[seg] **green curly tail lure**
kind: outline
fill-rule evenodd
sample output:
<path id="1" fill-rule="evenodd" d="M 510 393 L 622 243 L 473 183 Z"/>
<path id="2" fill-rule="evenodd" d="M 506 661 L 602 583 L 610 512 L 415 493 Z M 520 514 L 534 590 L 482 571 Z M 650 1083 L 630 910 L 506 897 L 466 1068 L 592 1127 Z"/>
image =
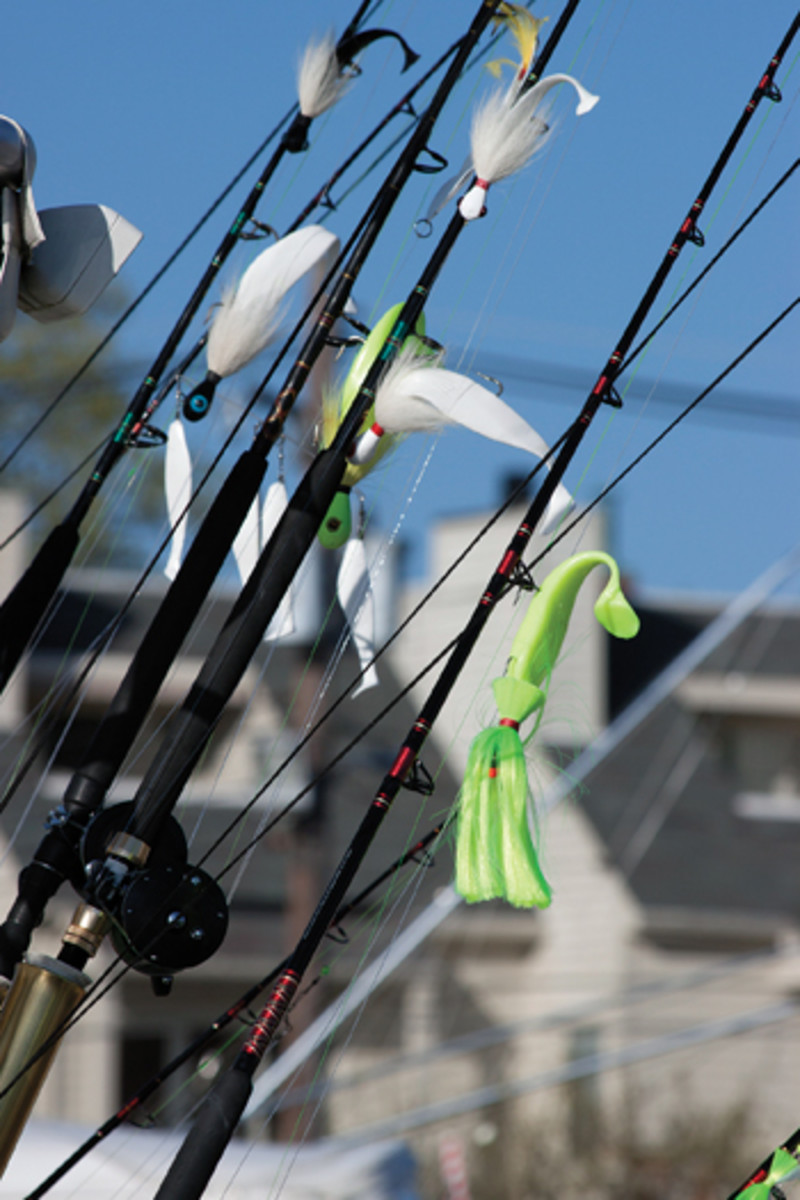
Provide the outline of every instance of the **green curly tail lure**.
<path id="1" fill-rule="evenodd" d="M 524 746 L 518 730 L 522 722 L 537 712 L 537 721 L 526 741 L 532 737 L 541 721 L 552 669 L 560 651 L 580 587 L 594 567 L 604 565 L 610 570 L 610 579 L 593 608 L 599 623 L 615 637 L 632 638 L 639 630 L 639 619 L 622 593 L 617 563 L 608 555 L 596 551 L 573 556 L 551 572 L 533 598 L 514 641 L 504 677 L 496 679 L 492 685 L 500 723 L 476 736 L 471 746 L 460 798 L 456 851 L 456 890 L 470 903 L 499 897 L 518 907 L 548 907 L 553 894 L 540 868 L 530 822 L 536 819 L 529 792 Z"/>

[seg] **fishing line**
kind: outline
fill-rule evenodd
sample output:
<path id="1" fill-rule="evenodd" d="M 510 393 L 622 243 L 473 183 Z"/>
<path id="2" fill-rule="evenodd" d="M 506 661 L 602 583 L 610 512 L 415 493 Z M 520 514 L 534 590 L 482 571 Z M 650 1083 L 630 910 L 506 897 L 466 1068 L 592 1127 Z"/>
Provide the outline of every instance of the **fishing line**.
<path id="1" fill-rule="evenodd" d="M 588 504 L 586 508 L 560 532 L 554 535 L 548 548 L 527 564 L 527 570 L 532 571 L 552 548 L 559 543 L 637 466 L 701 403 L 703 399 L 769 336 L 800 302 L 798 297 L 786 308 L 759 334 L 736 357 L 655 439 Z M 318 774 L 317 779 L 321 778 L 347 754 L 353 746 L 383 718 L 392 705 L 386 708 L 369 723 L 361 735 L 354 739 Z M 449 645 L 400 692 L 396 702 L 411 690 L 455 645 L 460 640 L 456 636 Z M 264 786 L 242 811 L 245 812 L 272 780 L 268 780 Z M 217 877 L 218 881 L 237 860 L 235 859 Z M 310 789 L 306 788 L 291 803 L 295 803 Z M 216 843 L 201 861 L 201 865 L 216 847 Z"/>
<path id="2" fill-rule="evenodd" d="M 689 404 L 607 485 L 598 494 L 577 517 L 570 521 L 566 528 L 554 536 L 552 545 L 557 544 L 591 511 L 641 463 L 702 401 L 713 390 L 777 328 L 800 303 L 799 295 L 735 357 L 696 398 Z M 527 569 L 532 570 L 541 562 L 546 551 L 527 564 Z"/>
<path id="3" fill-rule="evenodd" d="M 620 366 L 620 372 L 624 371 L 634 359 L 638 356 L 718 262 L 747 228 L 788 181 L 800 164 L 800 158 L 797 158 L 784 174 L 738 227 L 702 270 L 696 278 L 667 310 L 663 316 L 629 353 Z"/>
<path id="4" fill-rule="evenodd" d="M 184 519 L 219 463 L 247 417 L 258 396 L 272 377 L 308 318 L 336 272 L 370 218 L 375 200 L 364 214 L 334 263 L 314 297 L 290 333 L 288 340 L 284 343 L 256 393 L 245 408 L 228 436 L 202 476 L 176 522 L 176 526 Z M 164 537 L 114 619 L 109 623 L 108 634 L 109 639 L 121 623 L 170 541 L 173 533 L 171 528 Z M 81 680 L 93 664 L 94 659 L 90 659 L 80 676 Z M 95 653 L 95 659 L 103 649 L 101 645 Z"/>
<path id="5" fill-rule="evenodd" d="M 419 614 L 430 600 L 524 491 L 530 481 L 543 469 L 545 464 L 557 451 L 567 435 L 565 434 L 553 446 L 548 457 L 535 465 L 527 476 L 472 538 L 393 632 L 376 652 L 370 665 L 376 663 L 392 644 Z M 353 687 L 369 667 L 365 667 L 354 678 L 347 687 L 303 737 L 293 751 L 266 781 L 201 859 L 197 866 L 202 865 L 258 800 L 321 727 L 348 698 Z M 359 742 L 441 659 L 453 646 L 455 639 L 432 660 L 368 725 L 347 748 L 345 753 Z M 311 782 L 314 786 L 324 775 L 320 774 Z M 341 754 L 326 770 L 338 762 Z M 305 791 L 295 799 L 301 799 Z"/>
<path id="6" fill-rule="evenodd" d="M 103 1138 L 126 1121 L 130 1114 L 155 1092 L 171 1074 L 198 1052 L 224 1028 L 233 1021 L 242 1020 L 249 1005 L 276 977 L 285 964 L 285 960 L 252 986 L 221 1014 L 199 1035 L 176 1056 L 138 1089 L 135 1094 L 40 1185 L 25 1200 L 36 1200 L 43 1195 L 97 1144 Z M 392 880 L 408 862 L 417 862 L 415 856 L 440 833 L 436 827 L 412 847 L 408 847 L 404 854 L 360 891 L 346 902 L 332 923 L 331 930 L 336 930 L 342 921 L 349 918 L 368 895 L 388 879 Z M 331 969 L 323 966 L 320 974 L 305 990 L 306 992 Z M 418 862 L 419 875 L 427 864 Z M 371 920 L 369 914 L 365 914 L 364 922 Z M 163 1110 L 164 1104 L 152 1116 Z"/>

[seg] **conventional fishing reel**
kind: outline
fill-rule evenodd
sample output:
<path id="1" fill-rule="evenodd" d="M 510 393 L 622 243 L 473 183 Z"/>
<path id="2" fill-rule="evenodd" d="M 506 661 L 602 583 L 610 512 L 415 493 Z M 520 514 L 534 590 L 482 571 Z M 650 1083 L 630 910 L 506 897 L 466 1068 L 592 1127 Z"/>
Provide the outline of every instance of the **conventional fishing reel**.
<path id="1" fill-rule="evenodd" d="M 224 939 L 228 924 L 228 905 L 221 888 L 206 871 L 189 863 L 185 837 L 179 823 L 171 815 L 166 821 L 155 846 L 150 850 L 127 832 L 134 809 L 133 801 L 102 810 L 91 822 L 82 840 L 81 855 L 86 875 L 84 897 L 108 917 L 114 950 L 134 969 L 150 976 L 156 995 L 164 995 L 170 990 L 174 973 L 201 964 L 215 953 Z"/>

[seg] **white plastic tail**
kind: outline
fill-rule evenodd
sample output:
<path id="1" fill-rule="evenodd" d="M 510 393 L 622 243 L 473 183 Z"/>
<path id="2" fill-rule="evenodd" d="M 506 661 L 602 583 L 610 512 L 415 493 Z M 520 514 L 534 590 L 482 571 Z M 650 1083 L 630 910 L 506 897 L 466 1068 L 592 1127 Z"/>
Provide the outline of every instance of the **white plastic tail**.
<path id="1" fill-rule="evenodd" d="M 287 490 L 283 480 L 278 480 L 269 486 L 265 498 L 261 516 L 262 548 L 266 546 L 288 504 Z M 264 642 L 275 641 L 288 636 L 295 632 L 294 606 L 294 583 L 285 594 L 264 635 Z"/>
<path id="2" fill-rule="evenodd" d="M 173 530 L 168 561 L 164 569 L 165 576 L 172 581 L 176 576 L 181 564 L 186 532 L 186 517 L 180 518 L 181 513 L 189 499 L 192 489 L 192 466 L 183 424 L 179 417 L 175 417 L 169 426 L 165 458 L 165 490 L 168 518 Z"/>
<path id="3" fill-rule="evenodd" d="M 541 459 L 549 453 L 549 447 L 537 432 L 512 408 L 491 391 L 467 377 L 441 368 L 419 365 L 419 359 L 405 358 L 401 355 L 379 385 L 375 405 L 375 417 L 387 433 L 406 433 L 435 430 L 446 425 L 460 425 L 488 438 L 519 449 Z M 548 532 L 573 506 L 572 498 L 564 487 L 559 483 L 546 511 L 542 531 Z"/>
<path id="4" fill-rule="evenodd" d="M 344 548 L 337 578 L 337 595 L 350 630 L 360 667 L 365 672 L 351 695 L 355 696 L 380 683 L 375 665 L 368 665 L 374 656 L 375 620 L 374 598 L 366 558 L 365 546 L 362 538 L 356 537 L 348 540 Z"/>
<path id="5" fill-rule="evenodd" d="M 232 544 L 232 551 L 242 586 L 246 583 L 255 566 L 259 556 L 260 548 L 259 528 L 260 524 L 260 497 L 256 495 Z"/>

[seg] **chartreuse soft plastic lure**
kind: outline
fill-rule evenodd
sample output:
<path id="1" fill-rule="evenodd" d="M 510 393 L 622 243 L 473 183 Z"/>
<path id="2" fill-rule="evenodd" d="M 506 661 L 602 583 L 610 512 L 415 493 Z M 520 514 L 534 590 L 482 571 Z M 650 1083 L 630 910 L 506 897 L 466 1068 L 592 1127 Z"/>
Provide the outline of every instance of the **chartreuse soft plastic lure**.
<path id="1" fill-rule="evenodd" d="M 501 897 L 517 907 L 547 907 L 551 901 L 551 889 L 540 868 L 535 842 L 535 809 L 530 801 L 524 746 L 519 731 L 522 722 L 537 713 L 536 722 L 525 743 L 535 734 L 542 716 L 552 670 L 558 656 L 581 584 L 595 567 L 605 564 L 611 575 L 593 609 L 602 626 L 615 637 L 632 638 L 638 631 L 639 619 L 621 591 L 618 566 L 607 553 L 589 552 L 571 557 L 551 572 L 534 596 L 513 643 L 505 674 L 492 683 L 499 719 L 498 724 L 476 736 L 471 746 L 463 785 L 460 796 L 456 848 L 456 889 L 469 903 Z"/>
<path id="2" fill-rule="evenodd" d="M 740 1192 L 736 1193 L 737 1200 L 773 1200 L 777 1193 L 772 1190 L 783 1180 L 798 1169 L 798 1160 L 786 1148 L 780 1147 L 775 1151 L 769 1164 L 769 1169 L 764 1178 L 750 1185 Z"/>
<path id="3" fill-rule="evenodd" d="M 323 406 L 321 443 L 323 448 L 330 445 L 340 424 L 356 397 L 368 372 L 392 331 L 403 306 L 401 302 L 388 310 L 373 328 L 355 356 L 340 393 L 328 397 Z M 361 461 L 348 461 L 340 488 L 335 495 L 318 534 L 321 543 L 327 550 L 342 547 L 350 536 L 352 527 L 350 492 L 377 464 L 392 444 L 392 438 L 377 434 L 373 452 Z M 418 345 L 420 354 L 432 353 L 421 340 L 425 332 L 424 314 L 420 314 L 414 332 L 406 340 Z M 374 405 L 363 420 L 357 441 L 361 440 L 374 424 Z"/>

